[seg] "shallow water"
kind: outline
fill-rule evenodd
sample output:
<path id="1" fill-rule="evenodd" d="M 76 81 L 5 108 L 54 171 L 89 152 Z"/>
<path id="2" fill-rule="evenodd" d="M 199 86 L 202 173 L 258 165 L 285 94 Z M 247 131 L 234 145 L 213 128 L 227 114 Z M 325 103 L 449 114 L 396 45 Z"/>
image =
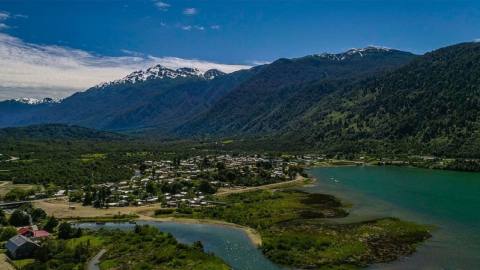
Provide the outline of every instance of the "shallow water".
<path id="1" fill-rule="evenodd" d="M 448 171 L 393 167 L 335 167 L 310 169 L 309 173 L 317 178 L 316 184 L 303 189 L 308 191 L 332 194 L 352 204 L 351 215 L 345 219 L 340 219 L 339 222 L 357 221 L 372 218 L 391 216 L 427 224 L 435 225 L 437 229 L 433 232 L 433 238 L 429 240 L 412 256 L 390 264 L 376 265 L 373 269 L 480 269 L 480 174 Z"/>

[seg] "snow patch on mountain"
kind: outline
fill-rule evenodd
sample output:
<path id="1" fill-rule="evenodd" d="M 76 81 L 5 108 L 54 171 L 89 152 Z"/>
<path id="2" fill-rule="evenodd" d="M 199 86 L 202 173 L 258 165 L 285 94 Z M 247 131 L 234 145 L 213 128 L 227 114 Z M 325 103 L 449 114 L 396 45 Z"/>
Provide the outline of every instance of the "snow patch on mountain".
<path id="1" fill-rule="evenodd" d="M 184 68 L 173 69 L 160 65 L 156 65 L 145 70 L 139 70 L 132 73 L 121 79 L 102 83 L 93 88 L 103 88 L 107 86 L 122 84 L 134 84 L 139 82 L 143 82 L 148 80 L 159 79 L 173 79 L 180 78 L 197 77 L 203 79 L 211 80 L 226 73 L 216 69 L 211 69 L 204 72 L 196 68 L 182 67 Z"/>
<path id="2" fill-rule="evenodd" d="M 326 59 L 340 61 L 352 58 L 353 57 L 358 56 L 363 57 L 371 54 L 383 52 L 388 52 L 393 51 L 393 49 L 385 47 L 379 46 L 373 46 L 373 45 L 363 48 L 353 48 L 345 52 L 341 53 L 334 54 L 330 53 L 325 53 L 313 55 L 316 57 L 324 58 Z"/>
<path id="3" fill-rule="evenodd" d="M 50 103 L 48 104 L 55 103 L 60 103 L 61 101 L 61 99 L 49 98 L 38 99 L 34 98 L 29 98 L 23 97 L 25 98 L 20 98 L 12 99 L 12 101 L 13 101 L 26 104 L 33 105 L 45 104 Z"/>

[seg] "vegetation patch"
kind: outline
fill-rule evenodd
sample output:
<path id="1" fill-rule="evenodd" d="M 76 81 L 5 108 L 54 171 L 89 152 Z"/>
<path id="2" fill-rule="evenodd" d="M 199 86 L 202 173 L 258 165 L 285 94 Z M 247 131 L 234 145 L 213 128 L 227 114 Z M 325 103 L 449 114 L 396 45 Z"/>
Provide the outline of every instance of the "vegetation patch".
<path id="1" fill-rule="evenodd" d="M 391 261 L 414 252 L 417 244 L 430 237 L 428 227 L 392 218 L 388 218 L 359 223 L 343 224 L 328 222 L 328 219 L 343 217 L 349 214 L 339 200 L 332 196 L 321 194 L 312 194 L 294 190 L 259 190 L 257 191 L 234 194 L 221 198 L 223 204 L 218 204 L 213 207 L 184 211 L 173 215 L 179 217 L 189 217 L 203 219 L 217 219 L 250 227 L 258 230 L 262 237 L 262 252 L 275 263 L 305 269 L 353 269 L 365 267 L 371 264 Z"/>
<path id="2" fill-rule="evenodd" d="M 97 232 L 107 244 L 103 247 L 108 250 L 102 257 L 100 265 L 101 269 L 131 269 L 167 269 L 218 270 L 231 269 L 223 261 L 213 255 L 205 253 L 201 243 L 197 242 L 192 246 L 178 243 L 171 234 L 160 232 L 155 228 L 147 226 L 137 226 L 134 231 L 108 230 L 101 230 Z"/>
<path id="3" fill-rule="evenodd" d="M 203 245 L 198 241 L 191 246 L 179 243 L 175 239 L 171 234 L 161 232 L 155 228 L 146 225 L 137 227 L 132 231 L 101 229 L 97 231 L 80 231 L 81 235 L 69 234 L 65 238 L 61 237 L 64 230 L 59 228 L 58 237 L 47 240 L 35 251 L 34 259 L 22 260 L 13 261 L 17 269 L 26 270 L 48 269 L 79 270 L 84 269 L 89 260 L 95 256 L 102 249 L 107 250 L 100 262 L 100 269 L 154 269 L 217 270 L 231 269 L 223 261 L 211 254 L 203 252 Z M 60 225 L 75 233 L 80 230 L 74 230 L 68 225 Z"/>

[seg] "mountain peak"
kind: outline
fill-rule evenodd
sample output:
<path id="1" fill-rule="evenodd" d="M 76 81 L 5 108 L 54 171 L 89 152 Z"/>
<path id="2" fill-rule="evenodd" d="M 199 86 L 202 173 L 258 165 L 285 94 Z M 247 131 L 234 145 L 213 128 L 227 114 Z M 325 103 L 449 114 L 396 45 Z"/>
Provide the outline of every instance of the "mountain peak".
<path id="1" fill-rule="evenodd" d="M 185 67 L 174 69 L 163 66 L 159 64 L 148 68 L 145 70 L 141 70 L 135 71 L 125 77 L 121 79 L 109 82 L 102 83 L 94 87 L 97 88 L 103 88 L 107 86 L 113 85 L 124 84 L 134 84 L 139 82 L 143 82 L 148 80 L 159 79 L 170 79 L 196 77 L 209 80 L 214 79 L 213 78 L 226 74 L 216 69 L 211 69 L 205 72 L 203 72 L 197 68 Z"/>
<path id="2" fill-rule="evenodd" d="M 370 45 L 369 46 L 362 48 L 353 48 L 341 53 L 324 53 L 313 55 L 315 57 L 323 58 L 331 60 L 340 61 L 350 59 L 354 57 L 363 57 L 375 54 L 383 53 L 400 52 L 397 50 L 386 47 Z"/>

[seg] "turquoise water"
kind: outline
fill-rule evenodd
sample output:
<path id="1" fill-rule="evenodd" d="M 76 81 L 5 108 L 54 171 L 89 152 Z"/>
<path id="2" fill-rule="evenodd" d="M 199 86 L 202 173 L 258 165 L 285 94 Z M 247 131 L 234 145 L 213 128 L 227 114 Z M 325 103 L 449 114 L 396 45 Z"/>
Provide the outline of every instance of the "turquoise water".
<path id="1" fill-rule="evenodd" d="M 318 168 L 308 171 L 319 180 L 304 190 L 315 192 L 332 194 L 352 204 L 351 215 L 347 218 L 338 220 L 338 222 L 347 222 L 364 220 L 370 218 L 392 216 L 427 224 L 434 224 L 437 228 L 433 233 L 433 238 L 420 247 L 417 253 L 412 256 L 390 264 L 373 266 L 373 269 L 480 269 L 480 174 L 459 172 L 395 167 L 336 167 L 332 168 Z"/>
<path id="2" fill-rule="evenodd" d="M 438 228 L 433 233 L 433 238 L 424 243 L 415 254 L 392 263 L 372 266 L 371 269 L 402 270 L 418 269 L 433 270 L 441 269 L 470 270 L 480 269 L 480 174 L 393 167 L 338 167 L 313 169 L 308 172 L 317 178 L 317 182 L 303 189 L 308 191 L 335 195 L 348 203 L 352 204 L 349 217 L 334 220 L 337 222 L 351 222 L 382 217 L 396 217 L 421 223 L 434 225 Z M 229 227 L 205 224 L 185 224 L 173 222 L 139 222 L 139 224 L 149 224 L 170 233 L 181 242 L 190 244 L 198 240 L 202 241 L 206 251 L 212 252 L 221 258 L 236 270 L 280 270 L 281 268 L 264 257 L 259 249 L 252 245 L 247 235 L 241 230 Z M 84 223 L 79 226 L 86 228 L 97 228 L 102 227 L 132 229 L 134 225 L 126 223 L 108 223 L 104 226 L 93 223 Z"/>
<path id="3" fill-rule="evenodd" d="M 236 270 L 279 270 L 283 269 L 274 264 L 264 257 L 260 250 L 253 245 L 247 235 L 241 230 L 236 228 L 217 225 L 203 224 L 187 224 L 172 222 L 166 222 L 144 221 L 137 224 L 148 224 L 156 227 L 162 231 L 171 233 L 179 242 L 191 244 L 195 241 L 201 241 L 206 251 L 213 253 L 221 258 Z M 128 229 L 132 229 L 135 225 L 127 223 L 107 223 L 104 225 L 98 225 L 94 223 L 82 223 L 77 226 L 84 228 L 96 229 L 104 227 L 111 228 Z"/>

